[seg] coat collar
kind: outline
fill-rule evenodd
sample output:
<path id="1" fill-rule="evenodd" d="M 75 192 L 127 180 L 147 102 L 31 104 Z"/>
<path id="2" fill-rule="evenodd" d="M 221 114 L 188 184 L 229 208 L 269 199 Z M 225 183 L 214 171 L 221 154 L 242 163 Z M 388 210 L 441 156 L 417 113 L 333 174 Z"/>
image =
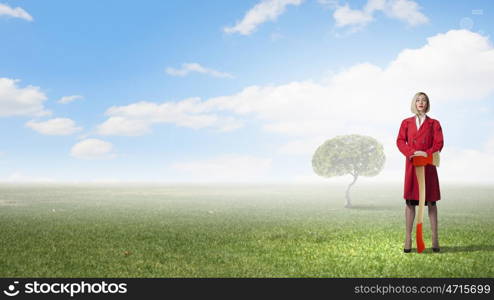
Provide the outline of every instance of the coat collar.
<path id="1" fill-rule="evenodd" d="M 416 116 L 411 117 L 410 120 L 413 123 L 412 126 L 415 130 L 415 133 L 421 132 L 423 128 L 430 123 L 432 119 L 427 115 L 421 127 L 417 130 L 416 120 Z"/>

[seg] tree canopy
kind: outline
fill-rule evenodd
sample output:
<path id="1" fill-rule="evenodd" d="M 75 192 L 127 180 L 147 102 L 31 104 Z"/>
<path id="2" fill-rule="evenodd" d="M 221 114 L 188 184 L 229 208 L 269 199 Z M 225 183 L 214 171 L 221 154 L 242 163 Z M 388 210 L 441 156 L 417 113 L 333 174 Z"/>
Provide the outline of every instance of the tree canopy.
<path id="1" fill-rule="evenodd" d="M 327 177 L 340 176 L 348 174 L 355 176 L 375 176 L 381 171 L 384 166 L 385 158 L 383 147 L 377 140 L 371 137 L 353 134 L 353 135 L 338 136 L 328 140 L 318 147 L 313 156 L 312 163 L 313 168 L 316 174 L 320 176 Z"/>

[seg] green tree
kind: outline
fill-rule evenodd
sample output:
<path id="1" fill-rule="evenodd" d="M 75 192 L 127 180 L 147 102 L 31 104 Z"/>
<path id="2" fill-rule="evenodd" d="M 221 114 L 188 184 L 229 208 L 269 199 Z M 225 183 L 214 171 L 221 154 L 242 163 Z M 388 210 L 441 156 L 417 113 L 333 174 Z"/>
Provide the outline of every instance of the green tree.
<path id="1" fill-rule="evenodd" d="M 353 134 L 353 135 L 338 136 L 328 140 L 318 147 L 313 156 L 312 161 L 312 167 L 316 174 L 323 177 L 327 177 L 340 176 L 349 174 L 353 176 L 353 180 L 346 189 L 346 200 L 345 207 L 352 207 L 350 196 L 350 189 L 354 184 L 359 176 L 375 176 L 382 170 L 385 161 L 385 157 L 382 145 L 375 139 L 371 137 Z"/>

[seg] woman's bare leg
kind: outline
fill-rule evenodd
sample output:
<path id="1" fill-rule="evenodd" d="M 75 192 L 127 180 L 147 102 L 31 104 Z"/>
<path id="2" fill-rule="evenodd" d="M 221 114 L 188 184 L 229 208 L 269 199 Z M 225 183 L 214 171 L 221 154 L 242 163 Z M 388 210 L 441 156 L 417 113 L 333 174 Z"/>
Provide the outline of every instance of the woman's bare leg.
<path id="1" fill-rule="evenodd" d="M 415 215 L 415 206 L 413 205 L 406 205 L 405 209 L 406 227 L 406 236 L 404 249 L 410 249 L 411 247 L 411 238 L 413 226 Z"/>
<path id="2" fill-rule="evenodd" d="M 432 247 L 435 248 L 439 248 L 438 235 L 438 222 L 437 217 L 438 215 L 437 210 L 437 206 L 428 206 L 428 213 L 431 226 L 432 236 Z"/>

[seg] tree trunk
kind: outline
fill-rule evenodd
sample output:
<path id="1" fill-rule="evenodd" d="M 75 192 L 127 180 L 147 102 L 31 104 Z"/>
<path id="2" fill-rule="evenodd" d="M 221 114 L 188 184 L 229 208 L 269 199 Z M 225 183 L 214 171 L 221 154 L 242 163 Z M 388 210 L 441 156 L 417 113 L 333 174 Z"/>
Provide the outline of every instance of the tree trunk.
<path id="1" fill-rule="evenodd" d="M 350 189 L 356 181 L 358 177 L 358 174 L 354 174 L 353 176 L 354 178 L 352 182 L 351 182 L 347 188 L 346 193 L 346 201 L 345 208 L 351 208 L 352 206 L 350 196 Z"/>

